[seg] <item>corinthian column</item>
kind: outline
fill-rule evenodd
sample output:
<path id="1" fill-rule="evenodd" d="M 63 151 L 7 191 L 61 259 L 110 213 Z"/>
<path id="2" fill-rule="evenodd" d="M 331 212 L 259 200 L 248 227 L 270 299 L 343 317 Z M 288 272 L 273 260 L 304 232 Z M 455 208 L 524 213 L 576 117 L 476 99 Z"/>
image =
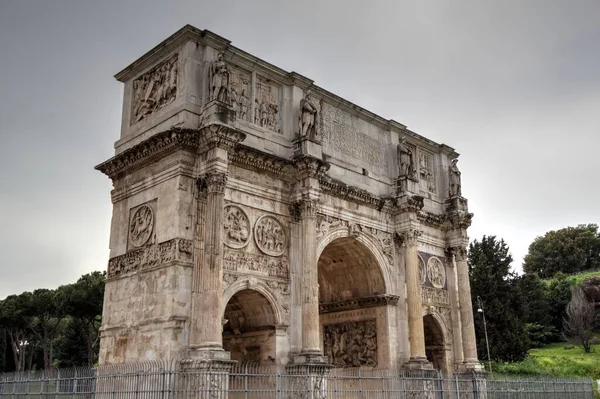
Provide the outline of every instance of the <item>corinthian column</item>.
<path id="1" fill-rule="evenodd" d="M 463 344 L 464 364 L 465 369 L 479 371 L 483 369 L 478 360 L 477 355 L 476 339 L 474 327 L 470 285 L 469 278 L 467 260 L 467 249 L 463 246 L 457 246 L 450 249 L 453 254 L 455 259 L 458 282 L 458 288 L 460 307 L 460 316 L 461 320 Z"/>
<path id="2" fill-rule="evenodd" d="M 303 268 L 302 291 L 302 347 L 301 354 L 306 355 L 321 355 L 319 310 L 319 299 L 318 278 L 316 250 L 316 230 L 317 200 L 305 198 L 299 202 L 302 231 Z"/>
<path id="3" fill-rule="evenodd" d="M 427 362 L 425 351 L 425 347 L 421 293 L 421 279 L 419 273 L 419 262 L 417 246 L 418 238 L 421 234 L 420 230 L 416 229 L 410 229 L 400 233 L 404 245 L 407 295 L 408 317 L 409 332 L 410 352 L 410 363 L 415 365 Z"/>
<path id="4" fill-rule="evenodd" d="M 197 207 L 198 213 L 196 229 L 196 253 L 192 284 L 192 307 L 194 315 L 190 339 L 190 347 L 196 349 L 205 349 L 222 350 L 222 336 L 221 315 L 223 290 L 222 281 L 222 236 L 221 232 L 224 203 L 224 191 L 227 180 L 226 174 L 213 172 L 205 175 L 198 183 L 198 198 Z"/>

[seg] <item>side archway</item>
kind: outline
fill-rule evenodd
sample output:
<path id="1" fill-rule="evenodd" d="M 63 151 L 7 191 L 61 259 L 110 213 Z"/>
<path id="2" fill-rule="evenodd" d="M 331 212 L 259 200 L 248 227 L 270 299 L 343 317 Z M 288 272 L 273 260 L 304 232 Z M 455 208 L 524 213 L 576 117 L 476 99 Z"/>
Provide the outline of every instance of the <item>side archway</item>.
<path id="1" fill-rule="evenodd" d="M 234 295 L 239 292 L 247 289 L 255 291 L 263 295 L 270 305 L 275 317 L 275 323 L 273 324 L 280 326 L 285 325 L 284 311 L 277 297 L 273 292 L 271 288 L 262 281 L 258 280 L 252 279 L 247 279 L 239 280 L 229 286 L 224 290 L 223 297 L 223 306 L 225 306 L 221 311 L 221 314 L 224 314 L 226 306 L 229 302 Z"/>
<path id="2" fill-rule="evenodd" d="M 431 311 L 424 311 L 423 322 L 426 356 L 428 361 L 432 363 L 434 368 L 438 370 L 447 371 L 449 370 L 448 359 L 447 355 L 449 348 L 446 325 L 444 321 L 437 312 Z"/>

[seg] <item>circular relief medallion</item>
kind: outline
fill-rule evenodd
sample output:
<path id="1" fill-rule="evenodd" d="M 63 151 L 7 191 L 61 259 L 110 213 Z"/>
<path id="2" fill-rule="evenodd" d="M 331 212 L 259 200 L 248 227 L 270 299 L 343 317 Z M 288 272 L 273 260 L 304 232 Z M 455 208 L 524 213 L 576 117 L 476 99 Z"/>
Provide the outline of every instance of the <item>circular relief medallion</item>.
<path id="1" fill-rule="evenodd" d="M 153 231 L 154 217 L 152 209 L 148 205 L 143 205 L 136 210 L 133 215 L 130 222 L 129 235 L 131 244 L 135 247 L 139 247 L 145 244 L 149 239 Z"/>
<path id="2" fill-rule="evenodd" d="M 259 249 L 267 255 L 276 256 L 283 255 L 285 251 L 286 239 L 283 227 L 279 221 L 274 216 L 264 215 L 257 220 L 254 229 L 254 239 Z"/>
<path id="3" fill-rule="evenodd" d="M 250 239 L 251 231 L 251 227 L 249 219 L 246 213 L 238 206 L 229 205 L 225 207 L 224 218 L 224 243 L 229 247 L 238 249 L 246 246 Z"/>
<path id="4" fill-rule="evenodd" d="M 421 284 L 424 284 L 425 282 L 425 265 L 423 260 L 421 256 L 420 255 L 418 256 L 419 266 L 418 264 L 419 270 L 419 278 L 421 282 Z"/>
<path id="5" fill-rule="evenodd" d="M 442 263 L 439 259 L 435 257 L 431 257 L 428 262 L 427 269 L 427 276 L 433 287 L 440 289 L 444 287 L 445 283 L 446 277 L 445 269 Z"/>

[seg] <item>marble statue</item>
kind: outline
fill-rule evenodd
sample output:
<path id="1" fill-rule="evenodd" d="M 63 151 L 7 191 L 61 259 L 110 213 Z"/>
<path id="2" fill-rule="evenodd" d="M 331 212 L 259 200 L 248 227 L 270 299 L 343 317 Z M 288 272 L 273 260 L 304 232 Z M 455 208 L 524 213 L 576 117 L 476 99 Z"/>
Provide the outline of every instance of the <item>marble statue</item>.
<path id="1" fill-rule="evenodd" d="M 449 169 L 449 196 L 462 196 L 461 189 L 461 173 L 457 166 L 458 159 L 456 158 L 451 161 Z"/>
<path id="2" fill-rule="evenodd" d="M 312 95 L 311 91 L 309 89 L 306 94 L 305 98 L 300 101 L 300 132 L 299 134 L 301 138 L 305 138 L 314 139 L 316 134 L 315 124 L 316 120 L 317 110 L 315 106 L 311 103 Z"/>
<path id="3" fill-rule="evenodd" d="M 224 102 L 228 102 L 229 98 L 229 87 L 230 71 L 227 65 L 223 60 L 223 54 L 222 52 L 218 54 L 217 59 L 211 63 L 210 69 L 211 75 L 210 79 L 211 85 L 211 99 L 215 99 Z"/>

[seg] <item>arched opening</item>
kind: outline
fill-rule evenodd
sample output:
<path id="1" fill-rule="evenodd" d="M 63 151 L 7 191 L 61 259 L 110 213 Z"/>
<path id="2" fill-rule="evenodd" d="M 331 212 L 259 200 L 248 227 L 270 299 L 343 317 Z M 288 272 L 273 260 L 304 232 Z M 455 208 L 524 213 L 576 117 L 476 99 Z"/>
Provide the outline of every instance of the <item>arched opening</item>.
<path id="1" fill-rule="evenodd" d="M 230 352 L 232 360 L 240 362 L 251 362 L 265 364 L 272 364 L 276 357 L 276 347 L 275 332 L 276 318 L 272 307 L 267 298 L 259 292 L 251 289 L 244 289 L 233 295 L 225 307 L 223 333 L 223 343 L 224 349 Z"/>
<path id="2" fill-rule="evenodd" d="M 437 320 L 431 315 L 426 315 L 423 319 L 425 342 L 426 356 L 429 362 L 431 362 L 436 370 L 441 370 L 446 371 L 447 368 L 445 355 L 446 357 L 444 338 L 443 332 L 441 327 Z"/>
<path id="3" fill-rule="evenodd" d="M 385 306 L 388 306 L 385 281 L 379 263 L 369 248 L 353 237 L 336 238 L 323 249 L 318 261 L 318 273 L 320 316 L 322 329 L 321 333 L 324 353 L 332 364 L 349 367 L 375 367 L 386 362 L 380 358 L 388 355 L 386 350 L 380 350 L 380 346 L 385 344 L 377 339 L 382 336 L 381 326 L 385 324 Z"/>

